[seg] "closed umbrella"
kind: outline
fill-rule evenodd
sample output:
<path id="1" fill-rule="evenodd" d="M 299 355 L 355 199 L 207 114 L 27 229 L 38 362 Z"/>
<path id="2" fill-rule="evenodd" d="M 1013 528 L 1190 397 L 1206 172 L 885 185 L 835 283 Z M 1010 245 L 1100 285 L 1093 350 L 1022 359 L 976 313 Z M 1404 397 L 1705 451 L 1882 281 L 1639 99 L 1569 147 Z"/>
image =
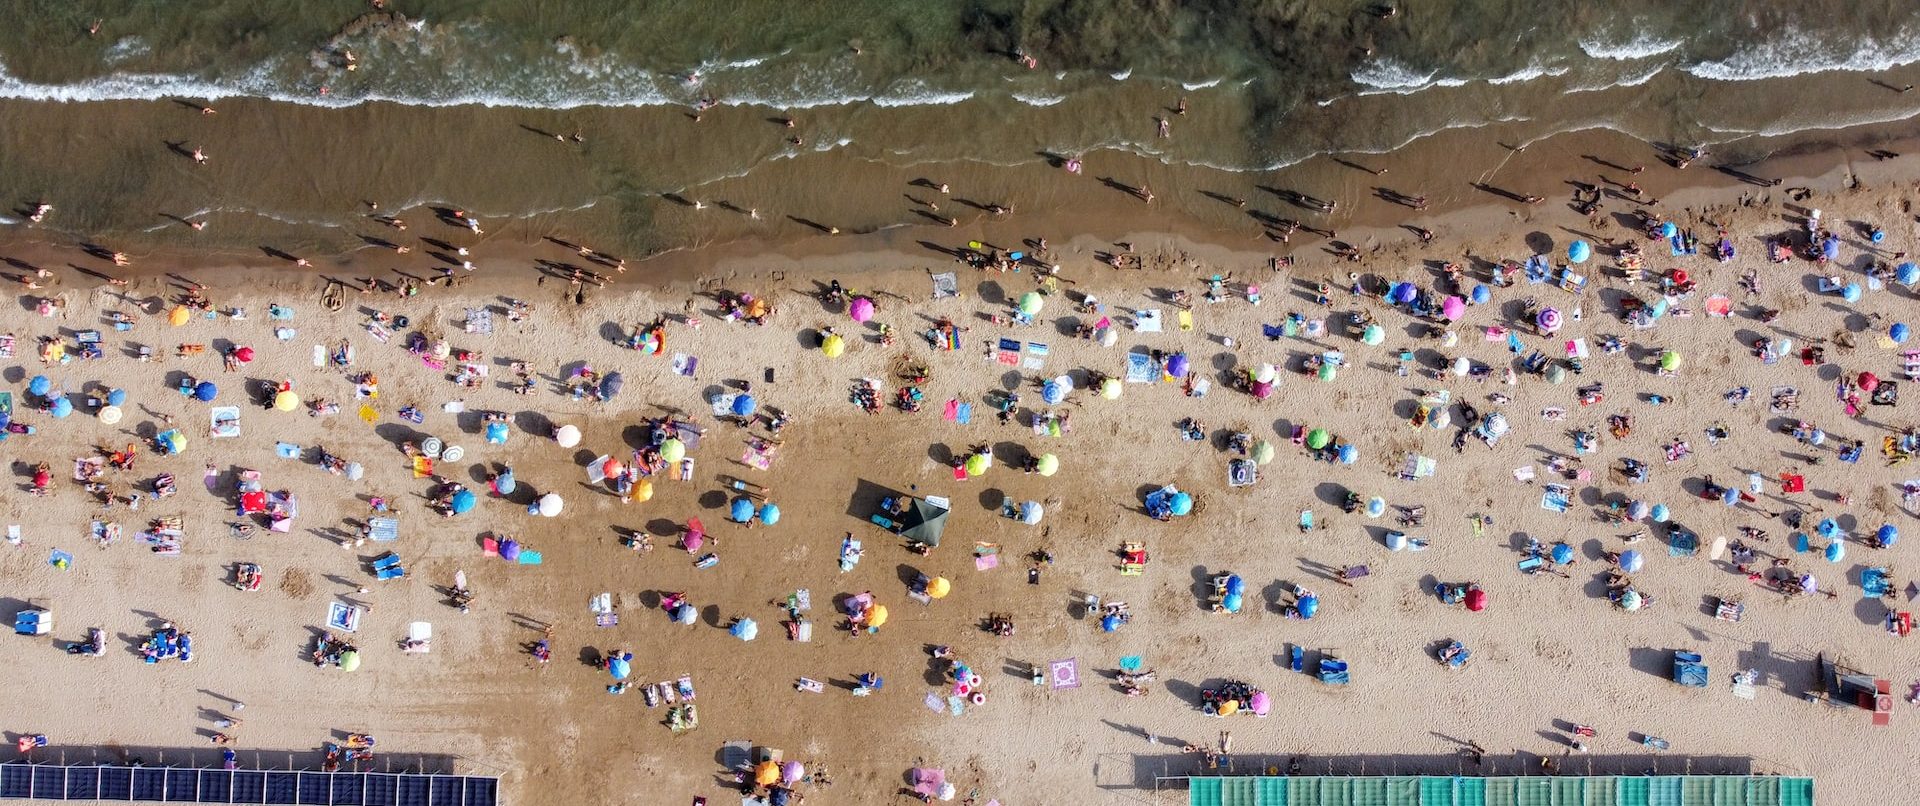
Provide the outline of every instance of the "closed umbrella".
<path id="1" fill-rule="evenodd" d="M 1314 450 L 1318 450 L 1323 448 L 1331 441 L 1332 436 L 1329 432 L 1322 428 L 1315 428 L 1309 432 L 1306 438 L 1306 446 Z"/>
<path id="2" fill-rule="evenodd" d="M 1256 464 L 1263 465 L 1271 463 L 1276 455 L 1276 448 L 1270 441 L 1260 440 L 1253 445 L 1251 455 Z"/>
<path id="3" fill-rule="evenodd" d="M 827 358 L 838 358 L 846 352 L 846 343 L 844 337 L 836 333 L 827 335 L 821 342 L 821 351 Z"/>
<path id="4" fill-rule="evenodd" d="M 780 520 L 781 512 L 777 504 L 769 502 L 761 506 L 759 512 L 759 516 L 763 523 L 770 525 L 774 525 Z"/>
<path id="5" fill-rule="evenodd" d="M 1028 291 L 1021 296 L 1018 301 L 1018 307 L 1020 311 L 1028 316 L 1038 315 L 1043 306 L 1044 302 L 1042 295 L 1035 291 Z"/>
<path id="6" fill-rule="evenodd" d="M 1644 555 L 1638 550 L 1629 550 L 1622 553 L 1619 560 L 1619 564 L 1622 570 L 1628 573 L 1636 573 L 1644 567 Z"/>
<path id="7" fill-rule="evenodd" d="M 678 438 L 669 438 L 661 443 L 659 447 L 659 453 L 662 460 L 668 463 L 677 463 L 686 457 L 686 444 Z"/>
<path id="8" fill-rule="evenodd" d="M 865 323 L 872 319 L 875 312 L 874 304 L 871 299 L 864 297 L 856 297 L 851 303 L 849 309 L 849 315 L 855 322 Z"/>
<path id="9" fill-rule="evenodd" d="M 209 381 L 201 381 L 194 387 L 193 396 L 196 400 L 203 402 L 211 402 L 217 397 L 218 391 L 217 386 L 213 383 Z"/>
<path id="10" fill-rule="evenodd" d="M 743 617 L 734 622 L 728 630 L 731 635 L 744 641 L 752 641 L 757 636 L 758 628 L 757 623 L 751 618 Z"/>
<path id="11" fill-rule="evenodd" d="M 581 440 L 581 433 L 578 427 L 567 423 L 557 428 L 554 433 L 554 438 L 559 447 L 570 448 L 577 446 Z"/>
<path id="12" fill-rule="evenodd" d="M 730 519 L 737 523 L 749 523 L 754 517 L 756 509 L 753 502 L 750 498 L 744 496 L 734 499 L 731 504 L 729 515 Z"/>
<path id="13" fill-rule="evenodd" d="M 754 397 L 748 394 L 740 394 L 734 398 L 731 409 L 734 415 L 740 417 L 749 417 L 757 411 L 758 404 Z"/>
<path id="14" fill-rule="evenodd" d="M 298 394 L 290 390 L 285 390 L 277 393 L 274 400 L 273 406 L 277 411 L 290 412 L 296 409 L 300 403 L 300 398 Z"/>
<path id="15" fill-rule="evenodd" d="M 564 502 L 558 494 L 550 492 L 540 497 L 536 504 L 538 514 L 544 517 L 554 517 L 560 514 L 564 508 Z"/>
<path id="16" fill-rule="evenodd" d="M 1040 456 L 1037 460 L 1037 465 L 1036 470 L 1042 477 L 1052 477 L 1058 472 L 1060 465 L 1060 461 L 1056 455 L 1051 453 L 1047 453 Z"/>
<path id="17" fill-rule="evenodd" d="M 119 422 L 122 418 L 123 412 L 119 406 L 108 405 L 100 409 L 97 415 L 100 422 L 106 425 L 112 425 Z"/>

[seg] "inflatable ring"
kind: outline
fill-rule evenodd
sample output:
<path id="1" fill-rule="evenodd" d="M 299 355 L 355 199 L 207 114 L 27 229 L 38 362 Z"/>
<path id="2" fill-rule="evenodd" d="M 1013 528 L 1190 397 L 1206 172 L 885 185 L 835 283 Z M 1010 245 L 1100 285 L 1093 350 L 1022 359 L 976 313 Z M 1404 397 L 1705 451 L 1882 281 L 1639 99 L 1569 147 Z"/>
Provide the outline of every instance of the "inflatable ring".
<path id="1" fill-rule="evenodd" d="M 986 702 L 986 698 L 984 692 L 974 691 L 969 698 L 969 699 L 972 704 L 976 706 L 982 705 Z"/>

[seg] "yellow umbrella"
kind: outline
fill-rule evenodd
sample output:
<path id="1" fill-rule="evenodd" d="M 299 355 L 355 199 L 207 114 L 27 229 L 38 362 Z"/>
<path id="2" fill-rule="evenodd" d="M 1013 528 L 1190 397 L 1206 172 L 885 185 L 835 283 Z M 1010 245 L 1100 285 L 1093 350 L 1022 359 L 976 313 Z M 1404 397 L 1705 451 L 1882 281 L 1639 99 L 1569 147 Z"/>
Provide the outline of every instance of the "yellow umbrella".
<path id="1" fill-rule="evenodd" d="M 845 339 L 840 334 L 831 334 L 824 339 L 821 346 L 822 351 L 828 358 L 837 358 L 844 354 L 846 347 Z"/>
<path id="2" fill-rule="evenodd" d="M 968 476 L 982 476 L 990 466 L 990 460 L 986 455 L 977 453 L 967 458 L 964 464 L 964 469 Z"/>
<path id="3" fill-rule="evenodd" d="M 169 312 L 168 322 L 173 326 L 181 326 L 188 322 L 191 317 L 191 312 L 185 305 L 178 305 Z"/>
<path id="4" fill-rule="evenodd" d="M 654 496 L 654 489 L 651 480 L 647 479 L 642 479 L 633 486 L 630 495 L 630 500 L 643 503 L 648 501 Z"/>
<path id="5" fill-rule="evenodd" d="M 870 612 L 868 620 L 868 626 L 877 628 L 883 625 L 887 620 L 889 616 L 889 610 L 883 605 L 875 605 Z"/>
<path id="6" fill-rule="evenodd" d="M 755 777 L 756 782 L 761 785 L 771 785 L 779 782 L 780 776 L 779 764 L 771 760 L 760 762 L 756 770 Z"/>
<path id="7" fill-rule="evenodd" d="M 934 599 L 944 598 L 951 590 L 951 584 L 949 580 L 943 577 L 935 577 L 929 582 L 927 590 L 928 596 Z"/>
<path id="8" fill-rule="evenodd" d="M 1238 700 L 1226 700 L 1220 704 L 1218 711 L 1221 716 L 1230 716 L 1238 712 L 1239 708 Z"/>
<path id="9" fill-rule="evenodd" d="M 300 405 L 300 398 L 297 393 L 289 390 L 277 392 L 272 406 L 278 411 L 287 412 L 295 410 Z"/>

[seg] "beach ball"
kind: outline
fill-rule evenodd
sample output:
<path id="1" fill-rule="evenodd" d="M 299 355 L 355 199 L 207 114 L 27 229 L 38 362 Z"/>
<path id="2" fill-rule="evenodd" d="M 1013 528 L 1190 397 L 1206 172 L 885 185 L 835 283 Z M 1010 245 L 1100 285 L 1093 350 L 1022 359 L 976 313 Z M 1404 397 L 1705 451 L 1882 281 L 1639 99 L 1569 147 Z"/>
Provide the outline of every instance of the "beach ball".
<path id="1" fill-rule="evenodd" d="M 1169 507 L 1172 514 L 1176 516 L 1184 516 L 1192 512 L 1194 500 L 1191 494 L 1184 492 L 1178 492 L 1169 500 Z"/>
<path id="2" fill-rule="evenodd" d="M 1483 284 L 1475 286 L 1472 290 L 1470 296 L 1471 302 L 1476 305 L 1484 305 L 1491 301 L 1491 291 L 1489 287 Z"/>
<path id="3" fill-rule="evenodd" d="M 1060 461 L 1056 455 L 1051 453 L 1047 453 L 1040 456 L 1037 460 L 1037 472 L 1044 477 L 1051 477 L 1057 473 L 1060 465 Z"/>
<path id="4" fill-rule="evenodd" d="M 768 525 L 774 525 L 780 520 L 781 512 L 777 504 L 770 502 L 765 504 L 760 508 L 759 515 L 762 522 Z"/>
<path id="5" fill-rule="evenodd" d="M 1042 308 L 1044 303 L 1043 296 L 1036 291 L 1028 291 L 1021 296 L 1018 301 L 1018 309 L 1024 314 L 1031 316 L 1037 315 Z"/>
<path id="6" fill-rule="evenodd" d="M 686 457 L 686 444 L 677 438 L 670 438 L 660 443 L 659 452 L 661 459 L 669 463 L 677 463 Z"/>
<path id="7" fill-rule="evenodd" d="M 63 419 L 69 416 L 73 413 L 73 405 L 70 399 L 63 396 L 58 397 L 53 400 L 50 413 L 54 418 Z"/>
<path id="8" fill-rule="evenodd" d="M 738 523 L 749 523 L 755 515 L 756 510 L 753 502 L 750 498 L 744 496 L 734 499 L 731 504 L 729 518 Z"/>
<path id="9" fill-rule="evenodd" d="M 991 465 L 989 457 L 982 453 L 977 453 L 965 458 L 964 469 L 969 477 L 975 477 L 983 475 Z"/>
<path id="10" fill-rule="evenodd" d="M 47 395 L 51 389 L 51 383 L 50 379 L 43 375 L 36 375 L 30 380 L 28 390 L 30 394 L 41 396 Z"/>
<path id="11" fill-rule="evenodd" d="M 1586 262 L 1592 256 L 1592 246 L 1584 240 L 1575 240 L 1568 246 L 1568 259 L 1573 263 L 1578 264 Z"/>
<path id="12" fill-rule="evenodd" d="M 826 336 L 821 343 L 821 351 L 827 358 L 838 358 L 846 352 L 846 343 L 844 338 L 837 333 Z"/>
<path id="13" fill-rule="evenodd" d="M 300 396 L 291 390 L 277 392 L 272 406 L 277 410 L 283 412 L 290 412 L 296 409 L 300 403 Z"/>
<path id="14" fill-rule="evenodd" d="M 864 297 L 857 297 L 850 303 L 849 312 L 850 316 L 855 322 L 865 323 L 873 318 L 875 311 L 875 306 L 871 299 Z"/>
<path id="15" fill-rule="evenodd" d="M 1905 323 L 1894 323 L 1889 330 L 1889 338 L 1896 344 L 1903 344 L 1910 336 L 1910 327 Z"/>
<path id="16" fill-rule="evenodd" d="M 1659 523 L 1664 523 L 1668 522 L 1670 514 L 1668 507 L 1664 504 L 1656 504 L 1652 506 L 1650 515 L 1653 521 Z"/>

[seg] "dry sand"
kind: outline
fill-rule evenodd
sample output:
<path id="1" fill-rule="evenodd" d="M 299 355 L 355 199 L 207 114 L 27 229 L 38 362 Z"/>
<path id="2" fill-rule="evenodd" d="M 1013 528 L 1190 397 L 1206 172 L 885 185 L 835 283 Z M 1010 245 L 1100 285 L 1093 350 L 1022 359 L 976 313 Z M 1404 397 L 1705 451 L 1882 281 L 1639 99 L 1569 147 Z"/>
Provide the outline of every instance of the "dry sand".
<path id="1" fill-rule="evenodd" d="M 1872 407 L 1851 423 L 1830 394 L 1838 374 L 1899 375 L 1897 350 L 1828 348 L 1828 366 L 1761 365 L 1742 342 L 1754 334 L 1791 333 L 1800 344 L 1912 307 L 1906 289 L 1872 293 L 1853 307 L 1804 290 L 1811 264 L 1766 265 L 1757 237 L 1790 228 L 1774 206 L 1725 211 L 1740 239 L 1740 261 L 1685 260 L 1706 294 L 1732 294 L 1741 271 L 1758 268 L 1776 323 L 1693 315 L 1635 333 L 1617 320 L 1618 274 L 1597 277 L 1580 304 L 1550 286 L 1517 286 L 1467 314 L 1458 350 L 1440 350 L 1402 313 L 1336 293 L 1332 316 L 1359 307 L 1389 326 L 1386 345 L 1261 339 L 1259 325 L 1307 311 L 1304 283 L 1350 270 L 1322 255 L 1275 275 L 1262 257 L 1145 233 L 1122 239 L 1159 258 L 1153 271 L 1119 274 L 1091 260 L 1104 239 L 1056 243 L 1072 298 L 1091 291 L 1115 311 L 1153 306 L 1148 287 L 1189 289 L 1219 270 L 1262 285 L 1265 303 L 1198 304 L 1194 332 L 1128 333 L 1110 350 L 1072 337 L 1069 298 L 1055 295 L 1034 328 L 996 328 L 981 316 L 1034 285 L 1030 273 L 984 274 L 937 261 L 902 232 L 860 244 L 865 254 L 710 256 L 699 287 L 772 294 L 780 309 L 769 326 L 669 324 L 667 350 L 700 356 L 697 378 L 609 342 L 608 334 L 707 298 L 688 288 L 607 288 L 576 307 L 558 287 L 516 280 L 526 263 L 489 256 L 478 284 L 407 299 L 349 296 L 345 313 L 326 315 L 308 278 L 234 280 L 241 271 L 186 271 L 252 318 L 169 326 L 152 315 L 125 334 L 106 329 L 107 358 L 44 370 L 34 362 L 33 339 L 101 326 L 104 311 L 131 310 L 120 292 L 63 270 L 49 289 L 71 303 L 61 319 L 36 317 L 29 298 L 0 322 L 23 341 L 3 377 L 17 395 L 42 371 L 71 393 L 108 383 L 132 396 L 119 426 L 21 413 L 40 433 L 4 442 L 15 480 L 0 522 L 22 524 L 24 546 L 0 549 L 9 606 L 31 599 L 56 609 L 62 643 L 99 624 L 111 635 L 107 658 L 69 658 L 50 640 L 9 639 L 1 655 L 17 683 L 0 695 L 6 730 L 51 734 L 38 760 L 106 758 L 117 746 L 205 765 L 218 759 L 204 738 L 230 699 L 246 702 L 239 744 L 246 765 L 312 764 L 312 748 L 348 729 L 378 734 L 385 764 L 451 754 L 460 770 L 503 775 L 506 803 L 732 803 L 715 753 L 726 740 L 752 740 L 832 771 L 834 784 L 806 789 L 814 803 L 893 803 L 907 767 L 940 765 L 982 804 L 1152 802 L 1152 776 L 1198 769 L 1178 748 L 1232 730 L 1241 770 L 1300 754 L 1304 771 L 1536 771 L 1535 756 L 1562 754 L 1568 722 L 1594 724 L 1593 759 L 1608 771 L 1752 769 L 1816 775 L 1823 801 L 1854 804 L 1885 788 L 1874 776 L 1917 760 L 1893 740 L 1912 718 L 1900 704 L 1891 728 L 1871 728 L 1866 711 L 1801 703 L 1817 653 L 1840 654 L 1906 692 L 1902 652 L 1856 584 L 1864 564 L 1902 564 L 1907 546 L 1877 551 L 1855 542 L 1841 565 L 1791 553 L 1782 524 L 1694 497 L 1681 482 L 1796 466 L 1805 449 L 1773 431 L 1764 396 L 1777 383 L 1801 388 L 1801 417 L 1871 448 L 1857 466 L 1825 456 L 1791 506 L 1847 517 L 1856 536 L 1889 521 L 1914 531 L 1896 488 L 1910 468 L 1884 468 L 1875 448 L 1901 410 Z M 1644 613 L 1620 613 L 1602 597 L 1600 553 L 1642 527 L 1597 523 L 1591 503 L 1620 493 L 1664 503 L 1708 541 L 1749 523 L 1770 531 L 1760 550 L 1789 557 L 1840 595 L 1783 600 L 1706 557 L 1670 557 L 1656 538 L 1639 584 L 1659 601 Z M 1618 334 L 1634 346 L 1559 387 L 1525 375 L 1517 386 L 1392 375 L 1395 347 L 1504 365 L 1515 357 L 1477 335 L 1527 297 L 1585 313 L 1568 335 Z M 995 422 L 982 394 L 1015 385 L 1036 404 L 1035 377 L 1090 369 L 1119 374 L 1134 347 L 1188 351 L 1215 388 L 1197 400 L 1172 385 L 1129 385 L 1118 402 L 1074 394 L 1072 432 L 1053 440 Z M 596 453 L 626 452 L 634 424 L 667 409 L 687 410 L 709 428 L 693 482 L 660 481 L 653 501 L 629 505 L 585 485 L 581 466 Z M 545 521 L 497 499 L 451 521 L 432 514 L 396 445 L 420 432 L 466 447 L 466 459 L 443 472 L 476 488 L 480 463 L 511 460 L 523 485 L 566 496 L 565 515 Z M 544 379 L 536 395 L 456 388 L 399 347 L 366 336 L 357 305 L 403 314 L 495 363 L 529 360 Z M 1565 210 L 1507 208 L 1466 212 L 1460 228 L 1500 234 L 1422 251 L 1396 235 L 1356 269 L 1431 283 L 1421 261 L 1448 255 L 1524 258 L 1526 232 L 1579 223 Z M 148 438 L 168 415 L 193 437 L 185 456 L 141 455 L 136 472 L 113 475 L 120 494 L 164 471 L 180 477 L 179 496 L 104 512 L 65 472 L 91 446 Z M 322 419 L 245 407 L 241 439 L 205 439 L 206 407 L 172 391 L 177 372 L 214 379 L 237 402 L 245 380 L 292 378 L 305 396 L 341 400 L 349 411 Z M 1512 470 L 1572 450 L 1566 433 L 1625 410 L 1640 418 L 1630 440 L 1603 439 L 1569 513 L 1550 514 Z M 298 492 L 302 510 L 292 533 L 227 538 L 229 498 L 198 483 L 205 465 L 261 469 L 268 487 Z M 942 548 L 920 558 L 865 521 L 871 485 L 951 496 L 956 508 Z M 704 397 L 732 379 L 797 417 L 770 473 L 737 465 L 748 432 L 705 415 Z M 637 691 L 613 698 L 585 657 L 615 646 L 633 651 L 638 681 L 695 677 L 703 726 L 674 738 Z M 1506 392 L 1514 431 L 1494 450 L 1405 424 L 1415 391 L 1437 387 L 1489 411 L 1488 393 Z M 806 295 L 828 276 L 875 294 L 900 343 L 882 348 L 867 333 L 837 362 L 807 348 L 811 328 L 854 325 Z M 1223 452 L 1177 435 L 1184 416 L 1276 441 L 1281 455 L 1253 489 L 1227 490 Z M 366 571 L 374 546 L 342 550 L 371 493 L 398 498 L 409 580 L 374 582 Z M 329 601 L 369 604 L 360 672 L 315 669 L 304 658 Z M 1229 368 L 1286 362 L 1331 347 L 1356 362 L 1332 384 L 1289 372 L 1277 397 L 1259 404 L 1220 382 Z M 1427 552 L 1389 554 L 1378 522 L 1338 512 L 1342 488 L 1428 508 Z M 931 367 L 925 412 L 864 414 L 846 400 L 853 378 L 888 378 L 909 356 Z M 985 675 L 989 702 L 958 717 L 929 713 L 920 700 L 940 682 L 926 647 L 946 643 Z M 178 515 L 189 524 L 185 554 L 160 558 L 126 540 L 104 551 L 89 544 L 87 523 Z M 446 401 L 584 429 L 583 446 L 568 451 L 519 428 L 509 446 L 486 446 L 472 420 L 440 412 Z M 1898 191 L 1837 192 L 1821 179 L 1828 221 L 1882 220 L 1891 251 L 1914 243 Z M 312 348 L 347 338 L 383 383 L 376 428 L 355 419 L 344 373 L 311 365 Z M 696 515 L 721 539 L 719 566 L 699 571 L 665 536 L 647 556 L 620 547 L 616 528 L 663 531 Z M 1212 720 L 1198 711 L 1195 690 L 1221 678 L 1245 679 L 1277 696 L 1272 717 Z M 784 520 L 747 530 L 724 522 L 725 476 L 771 486 Z M 1354 664 L 1354 684 L 1334 689 L 1283 668 L 1287 644 L 1339 649 Z M 142 665 L 132 646 L 162 616 L 195 631 L 196 662 Z M 623 396 L 602 406 L 558 396 L 554 379 L 581 362 L 627 375 Z M 482 337 L 458 332 L 465 306 L 499 303 L 498 291 L 534 302 L 535 321 Z M 832 630 L 832 599 L 871 589 L 892 611 L 877 637 Z M 1327 428 L 1361 449 L 1355 466 L 1314 463 L 1285 441 L 1295 423 Z M 1577 547 L 1570 579 L 1516 573 L 1521 534 Z M 773 600 L 799 587 L 812 590 L 820 629 L 810 644 L 783 641 Z M 272 453 L 275 440 L 326 447 L 369 468 L 356 484 Z M 1242 615 L 1207 613 L 1201 581 L 1220 570 L 1242 574 L 1259 596 Z M 1159 524 L 1139 512 L 1141 490 L 1171 481 L 1199 496 L 1194 516 Z M 481 557 L 476 539 L 486 531 L 519 535 L 546 555 L 543 567 L 517 567 Z M 983 349 L 999 336 L 1050 343 L 1043 373 L 994 364 Z M 1103 674 L 1137 653 L 1163 680 L 1148 699 L 1126 699 Z M 1133 604 L 1133 624 L 1104 635 L 1075 606 L 1085 592 Z M 889 681 L 874 697 L 794 692 L 797 676 L 842 682 L 871 669 Z M 1440 605 L 1429 591 L 1434 581 L 1480 581 L 1494 605 L 1480 614 Z M 222 373 L 218 356 L 170 357 L 179 343 L 252 345 L 261 358 L 237 374 Z M 1078 658 L 1084 686 L 1046 691 L 1025 681 L 1025 663 Z M 1702 651 L 1714 672 L 1704 692 L 1670 683 L 1667 656 L 1676 647 Z M 1003 461 L 983 478 L 956 483 L 944 459 L 974 443 L 990 443 Z M 915 334 L 931 316 L 970 325 L 961 352 L 931 353 Z M 1326 605 L 1312 622 L 1283 619 L 1274 603 L 1292 583 L 1317 589 Z M 955 593 L 926 607 L 907 599 L 901 581 L 918 571 L 951 577 Z M 652 605 L 659 591 L 688 591 L 703 621 L 675 627 Z M 1145 540 L 1154 558 L 1144 576 L 1120 577 L 1113 553 L 1122 540 Z M 480 596 L 471 614 L 456 613 L 435 590 L 464 568 Z M 997 515 L 1002 495 L 1047 503 L 1045 523 L 1031 528 Z M 403 655 L 395 643 L 411 620 L 435 622 L 432 654 Z M 1629 489 L 1604 470 L 1623 455 L 1652 463 L 1652 483 Z M 1391 474 L 1409 449 L 1440 459 L 1436 477 L 1409 483 Z M 1444 671 L 1430 653 L 1444 639 L 1464 640 L 1476 653 L 1466 670 Z M 252 594 L 225 585 L 234 561 L 263 563 L 269 584 Z M 1047 480 L 1008 466 L 1026 451 L 1057 453 L 1064 470 Z M 960 270 L 962 297 L 928 302 L 926 271 Z M 274 300 L 297 308 L 297 338 L 276 342 L 265 309 Z M 621 602 L 621 625 L 596 630 L 586 604 L 603 590 Z M 45 460 L 61 480 L 49 498 L 28 496 L 26 466 Z M 1655 377 L 1648 358 L 1663 345 L 1686 351 L 1679 378 Z M 539 666 L 525 652 L 542 622 L 555 625 L 555 661 Z M 849 530 L 869 547 L 856 571 L 840 574 L 835 552 Z M 1756 702 L 1729 696 L 1728 675 L 1749 667 L 1762 673 Z M 1021 632 L 1003 640 L 976 628 L 988 611 L 1013 613 Z M 1017 557 L 1044 547 L 1058 560 L 1030 587 Z M 998 542 L 1007 561 L 994 571 L 973 570 L 972 543 Z M 1324 579 L 1325 570 L 1357 562 L 1374 570 L 1353 589 Z M 134 298 L 177 296 L 173 281 L 154 275 L 125 290 Z M 1744 622 L 1714 621 L 1710 597 L 1744 598 Z M 1693 443 L 1693 459 L 1666 466 L 1659 445 L 1678 435 Z M 768 627 L 747 645 L 721 629 L 739 615 Z M 948 398 L 974 402 L 971 426 L 940 419 Z M 1582 409 L 1572 389 L 1605 381 L 1606 403 Z M 1668 737 L 1671 754 L 1644 754 L 1629 732 Z M 428 411 L 418 430 L 393 415 L 408 402 Z M 1730 409 L 1720 395 L 1741 384 L 1757 399 Z M 1307 507 L 1326 528 L 1303 536 L 1293 526 Z M 1702 429 L 1721 420 L 1733 439 L 1711 447 Z M 1460 756 L 1465 740 L 1488 748 L 1485 767 Z M 74 570 L 49 567 L 52 548 L 75 552 Z M 137 343 L 167 357 L 146 365 L 127 357 Z M 1495 517 L 1485 537 L 1471 536 L 1469 513 Z M 1648 392 L 1675 399 L 1657 410 L 1637 401 Z M 568 253 L 529 242 L 523 249 L 560 260 Z M 1564 423 L 1538 416 L 1549 405 L 1570 410 Z"/>

